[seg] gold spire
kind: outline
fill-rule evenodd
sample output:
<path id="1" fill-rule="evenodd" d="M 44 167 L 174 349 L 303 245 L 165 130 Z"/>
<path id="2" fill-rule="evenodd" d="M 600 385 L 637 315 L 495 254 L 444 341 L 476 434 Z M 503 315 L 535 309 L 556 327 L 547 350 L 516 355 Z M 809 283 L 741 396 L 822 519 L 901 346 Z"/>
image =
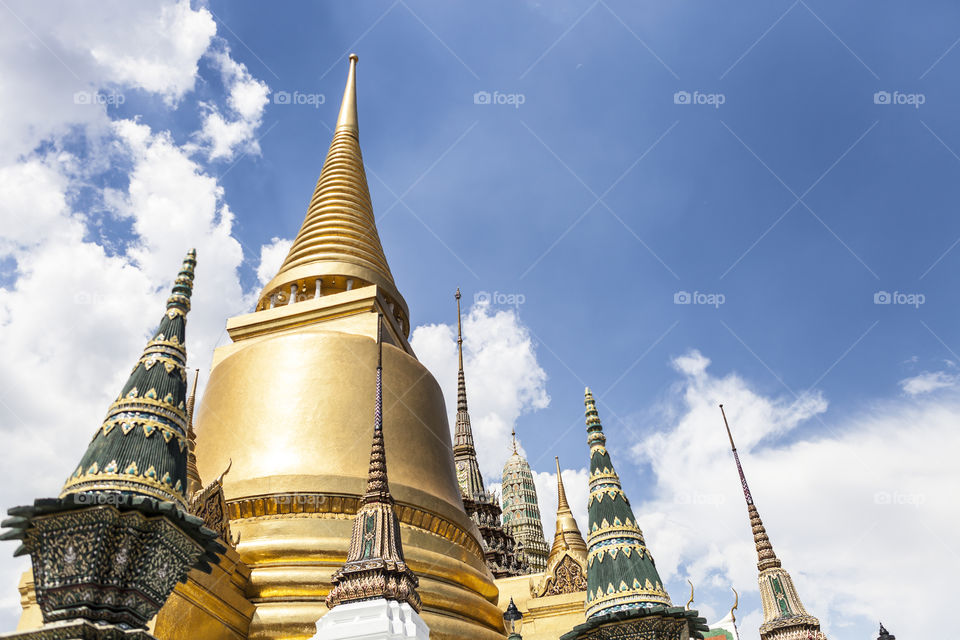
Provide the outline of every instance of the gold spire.
<path id="1" fill-rule="evenodd" d="M 188 499 L 203 488 L 202 481 L 197 468 L 195 450 L 196 436 L 193 427 L 193 418 L 199 374 L 200 370 L 196 368 L 194 378 L 186 404 L 187 418 L 187 442 L 188 446 L 187 469 L 187 494 Z"/>
<path id="2" fill-rule="evenodd" d="M 358 137 L 358 123 L 356 89 L 356 67 L 358 60 L 358 55 L 351 53 L 349 57 L 350 63 L 347 82 L 342 100 L 337 122 L 335 132 L 342 130 L 351 131 L 355 137 Z"/>
<path id="3" fill-rule="evenodd" d="M 558 457 L 555 458 L 558 482 L 558 502 L 555 539 L 548 560 L 548 567 L 560 555 L 565 552 L 569 552 L 575 555 L 585 563 L 587 552 L 587 547 L 568 502 L 563 481 Z"/>
<path id="4" fill-rule="evenodd" d="M 304 221 L 278 273 L 263 289 L 257 307 L 258 311 L 302 301 L 375 284 L 381 288 L 404 335 L 409 335 L 409 315 L 406 304 L 395 285 L 377 230 L 359 142 L 356 90 L 357 55 L 351 54 L 347 81 L 333 138 Z"/>
<path id="5" fill-rule="evenodd" d="M 588 568 L 587 563 L 588 550 L 567 500 L 558 457 L 555 457 L 558 488 L 558 504 L 555 537 L 547 561 L 543 577 L 537 586 L 533 588 L 534 597 L 538 597 L 586 591 L 588 586 L 587 579 Z"/>

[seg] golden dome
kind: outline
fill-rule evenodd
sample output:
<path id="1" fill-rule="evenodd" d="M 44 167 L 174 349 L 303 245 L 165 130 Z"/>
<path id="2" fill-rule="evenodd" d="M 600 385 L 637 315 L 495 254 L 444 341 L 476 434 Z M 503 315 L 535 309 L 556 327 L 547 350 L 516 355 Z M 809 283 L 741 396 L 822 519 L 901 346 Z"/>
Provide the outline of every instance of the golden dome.
<path id="1" fill-rule="evenodd" d="M 479 530 L 465 513 L 457 481 L 446 409 L 439 384 L 416 358 L 406 339 L 409 329 L 406 306 L 394 284 L 377 235 L 357 139 L 355 92 L 356 57 L 351 56 L 349 77 L 337 129 L 307 217 L 278 275 L 267 286 L 255 312 L 228 320 L 227 329 L 233 343 L 217 348 L 206 391 L 195 412 L 197 466 L 202 477 L 216 477 L 233 460 L 223 486 L 232 531 L 240 538 L 236 550 L 251 572 L 247 595 L 256 608 L 248 635 L 258 640 L 311 638 L 317 620 L 327 612 L 324 600 L 330 590 L 332 574 L 346 561 L 353 519 L 366 486 L 374 400 L 378 314 L 384 314 L 383 383 L 383 433 L 406 562 L 419 578 L 424 617 L 434 640 L 503 640 L 503 619 L 496 606 L 498 591 L 483 558 Z M 295 285 L 297 297 L 284 299 L 283 294 Z"/>

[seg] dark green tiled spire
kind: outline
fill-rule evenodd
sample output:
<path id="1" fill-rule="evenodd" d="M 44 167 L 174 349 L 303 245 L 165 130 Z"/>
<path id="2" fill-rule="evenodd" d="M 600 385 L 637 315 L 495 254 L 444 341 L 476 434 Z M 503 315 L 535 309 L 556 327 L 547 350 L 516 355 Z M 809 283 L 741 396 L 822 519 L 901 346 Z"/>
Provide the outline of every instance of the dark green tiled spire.
<path id="1" fill-rule="evenodd" d="M 623 611 L 671 605 L 644 539 L 606 448 L 606 440 L 591 391 L 588 387 L 585 393 L 586 421 L 590 450 L 588 565 L 588 587 L 586 607 L 587 618 Z"/>
<path id="2" fill-rule="evenodd" d="M 152 339 L 148 343 L 120 394 L 110 407 L 103 423 L 96 433 L 80 463 L 63 488 L 61 497 L 95 491 L 147 496 L 185 506 L 185 492 L 187 484 L 187 428 L 186 401 L 187 391 L 185 333 L 186 315 L 189 310 L 196 259 L 195 249 L 187 253 L 167 303 L 167 308 Z"/>

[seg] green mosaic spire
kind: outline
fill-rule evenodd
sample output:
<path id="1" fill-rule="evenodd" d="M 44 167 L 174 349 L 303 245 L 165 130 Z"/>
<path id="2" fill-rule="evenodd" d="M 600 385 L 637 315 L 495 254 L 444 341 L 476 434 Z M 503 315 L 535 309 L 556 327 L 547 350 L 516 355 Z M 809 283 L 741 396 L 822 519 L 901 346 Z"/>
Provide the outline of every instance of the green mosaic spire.
<path id="1" fill-rule="evenodd" d="M 94 436 L 80 463 L 63 488 L 61 496 L 91 492 L 118 492 L 125 495 L 140 495 L 173 502 L 184 508 L 187 482 L 187 419 L 186 406 L 187 388 L 185 335 L 186 314 L 189 310 L 196 259 L 196 250 L 189 250 L 167 301 L 167 308 L 152 339 L 148 343 L 120 394 L 110 407 L 106 417 Z"/>
<path id="2" fill-rule="evenodd" d="M 588 565 L 588 587 L 586 607 L 587 618 L 618 612 L 671 605 L 670 599 L 663 585 L 639 527 L 606 448 L 606 440 L 591 391 L 588 387 L 585 393 L 586 421 L 590 451 Z"/>

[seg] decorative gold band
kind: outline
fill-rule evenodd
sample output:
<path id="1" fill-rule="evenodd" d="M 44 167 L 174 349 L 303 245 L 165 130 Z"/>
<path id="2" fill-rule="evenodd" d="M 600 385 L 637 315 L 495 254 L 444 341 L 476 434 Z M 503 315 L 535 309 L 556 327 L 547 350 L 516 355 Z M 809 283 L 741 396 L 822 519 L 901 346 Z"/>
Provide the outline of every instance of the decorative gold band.
<path id="1" fill-rule="evenodd" d="M 292 514 L 340 516 L 352 516 L 356 514 L 361 502 L 362 496 L 308 492 L 292 492 L 264 495 L 226 501 L 230 521 L 245 519 L 277 517 Z M 479 557 L 483 559 L 483 551 L 471 535 L 456 524 L 436 514 L 412 505 L 397 502 L 394 508 L 400 522 L 414 528 L 420 529 L 444 538 L 471 551 Z"/>

